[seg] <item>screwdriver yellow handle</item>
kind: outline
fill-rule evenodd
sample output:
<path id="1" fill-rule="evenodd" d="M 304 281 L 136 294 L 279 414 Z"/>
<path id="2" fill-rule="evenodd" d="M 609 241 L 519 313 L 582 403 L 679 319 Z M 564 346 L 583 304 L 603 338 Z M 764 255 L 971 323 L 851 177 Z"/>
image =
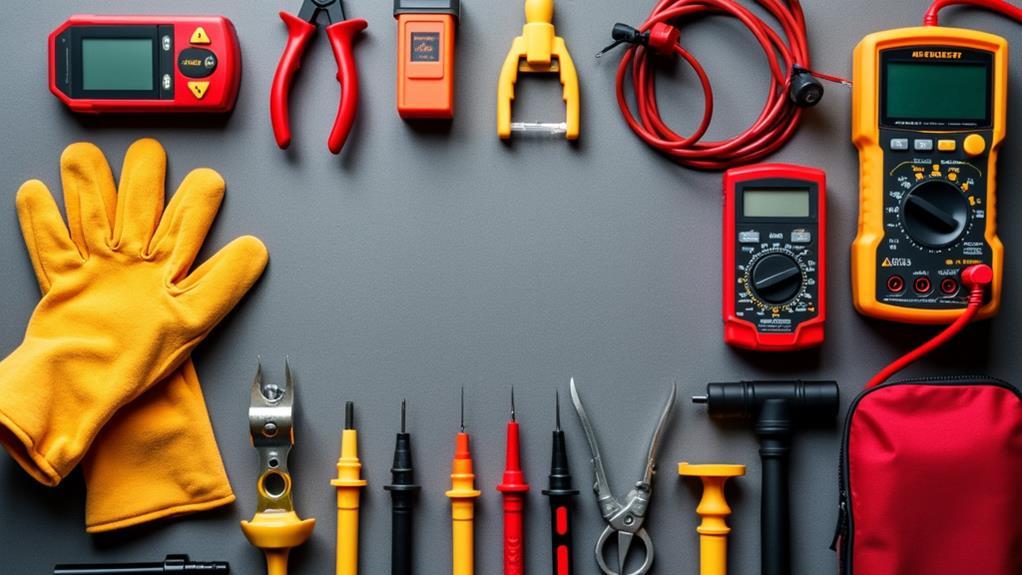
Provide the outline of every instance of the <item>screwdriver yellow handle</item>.
<path id="1" fill-rule="evenodd" d="M 274 550 L 268 549 L 264 550 L 267 567 L 267 575 L 287 575 L 288 571 L 288 560 L 290 549 L 278 549 Z"/>
<path id="2" fill-rule="evenodd" d="M 702 480 L 703 492 L 701 500 L 697 508 L 697 512 L 703 519 L 697 531 L 700 535 L 700 575 L 727 575 L 727 537 L 731 530 L 726 523 L 726 517 L 732 512 L 725 499 L 724 484 L 728 478 L 742 476 L 745 472 L 745 465 L 692 465 L 682 461 L 679 465 L 679 475 L 697 477 Z"/>
<path id="3" fill-rule="evenodd" d="M 336 571 L 337 575 L 357 575 L 358 571 L 359 510 L 361 489 L 368 483 L 360 477 L 361 464 L 357 454 L 357 432 L 353 429 L 345 429 L 342 433 L 341 456 L 337 463 L 338 477 L 330 483 L 337 488 L 337 556 Z"/>
<path id="4" fill-rule="evenodd" d="M 300 519 L 294 511 L 288 512 L 258 512 L 251 521 L 242 521 L 241 525 L 244 533 L 251 543 L 262 550 L 266 558 L 267 568 L 267 575 L 287 575 L 288 556 L 291 548 L 301 545 L 308 539 L 315 525 L 315 519 Z"/>

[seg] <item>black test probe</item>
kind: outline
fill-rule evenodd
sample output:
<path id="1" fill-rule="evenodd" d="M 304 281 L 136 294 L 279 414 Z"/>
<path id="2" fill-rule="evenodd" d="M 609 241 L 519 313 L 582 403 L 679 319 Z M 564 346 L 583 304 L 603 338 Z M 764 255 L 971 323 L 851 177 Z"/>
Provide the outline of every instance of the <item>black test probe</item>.
<path id="1" fill-rule="evenodd" d="M 551 524 L 553 571 L 554 575 L 573 575 L 573 550 L 571 524 L 571 518 L 575 497 L 580 492 L 573 488 L 566 447 L 565 434 L 561 428 L 559 394 L 556 392 L 556 423 L 553 435 L 551 465 L 549 476 L 549 488 L 541 492 L 549 497 L 551 511 Z"/>
<path id="2" fill-rule="evenodd" d="M 392 575 L 410 575 L 412 571 L 413 553 L 412 554 L 413 512 L 414 504 L 421 486 L 415 484 L 410 439 L 410 435 L 406 431 L 406 403 L 403 399 L 401 406 L 401 431 L 396 436 L 396 443 L 392 470 L 392 484 L 383 488 L 391 492 L 392 510 Z"/>

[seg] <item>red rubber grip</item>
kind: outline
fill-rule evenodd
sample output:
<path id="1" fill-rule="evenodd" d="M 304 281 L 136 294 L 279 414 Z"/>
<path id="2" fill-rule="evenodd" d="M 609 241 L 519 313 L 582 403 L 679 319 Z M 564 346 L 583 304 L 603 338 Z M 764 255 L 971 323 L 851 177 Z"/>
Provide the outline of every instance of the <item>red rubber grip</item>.
<path id="1" fill-rule="evenodd" d="M 524 498 L 521 494 L 504 492 L 504 575 L 524 575 L 524 526 L 523 518 Z"/>
<path id="2" fill-rule="evenodd" d="M 356 35 L 369 26 L 365 19 L 351 19 L 331 25 L 325 28 L 338 65 L 338 78 L 342 92 L 339 105 L 338 114 L 328 140 L 328 147 L 332 153 L 338 154 L 345 144 L 357 114 L 359 97 L 359 85 L 356 65 L 353 53 L 353 45 Z"/>
<path id="3" fill-rule="evenodd" d="M 270 110 L 272 127 L 277 144 L 281 149 L 285 149 L 291 144 L 291 133 L 289 125 L 289 89 L 295 73 L 301 66 L 301 59 L 310 39 L 316 30 L 315 26 L 289 13 L 281 11 L 279 15 L 286 25 L 288 30 L 288 40 L 275 72 L 271 88 Z"/>

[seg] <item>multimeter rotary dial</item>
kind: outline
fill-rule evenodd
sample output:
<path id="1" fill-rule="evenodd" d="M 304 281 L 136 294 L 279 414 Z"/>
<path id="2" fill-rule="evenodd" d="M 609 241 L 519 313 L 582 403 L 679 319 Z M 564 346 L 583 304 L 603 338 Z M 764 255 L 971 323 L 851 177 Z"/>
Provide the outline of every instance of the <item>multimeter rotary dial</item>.
<path id="1" fill-rule="evenodd" d="M 930 179 L 917 184 L 906 194 L 901 210 L 901 224 L 906 234 L 917 244 L 932 249 L 941 249 L 951 246 L 961 238 L 967 226 L 970 215 L 970 204 L 959 187 L 944 179 Z"/>
<path id="2" fill-rule="evenodd" d="M 804 293 L 806 282 L 806 270 L 796 254 L 786 249 L 771 249 L 759 253 L 750 261 L 746 271 L 745 281 L 749 294 L 765 307 L 783 306 L 795 300 Z"/>

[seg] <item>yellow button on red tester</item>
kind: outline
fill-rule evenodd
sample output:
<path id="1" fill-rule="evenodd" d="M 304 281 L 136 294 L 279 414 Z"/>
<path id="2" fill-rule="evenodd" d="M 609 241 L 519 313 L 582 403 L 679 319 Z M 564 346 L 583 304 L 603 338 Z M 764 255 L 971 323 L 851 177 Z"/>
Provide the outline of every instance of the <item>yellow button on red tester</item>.
<path id="1" fill-rule="evenodd" d="M 997 153 L 1006 132 L 1007 44 L 1005 38 L 972 30 L 935 26 L 926 26 L 883 31 L 866 36 L 855 49 L 851 138 L 859 150 L 861 166 L 859 232 L 852 246 L 853 302 L 860 313 L 882 319 L 913 323 L 952 323 L 967 307 L 968 294 L 960 274 L 971 265 L 987 264 L 994 274 L 989 297 L 978 313 L 980 318 L 993 316 L 999 308 L 1002 290 L 1003 246 L 996 232 L 995 180 Z"/>
<path id="2" fill-rule="evenodd" d="M 452 119 L 454 114 L 455 37 L 457 24 L 460 17 L 460 0 L 395 0 L 394 14 L 398 24 L 398 59 L 397 104 L 399 115 L 405 119 Z"/>

